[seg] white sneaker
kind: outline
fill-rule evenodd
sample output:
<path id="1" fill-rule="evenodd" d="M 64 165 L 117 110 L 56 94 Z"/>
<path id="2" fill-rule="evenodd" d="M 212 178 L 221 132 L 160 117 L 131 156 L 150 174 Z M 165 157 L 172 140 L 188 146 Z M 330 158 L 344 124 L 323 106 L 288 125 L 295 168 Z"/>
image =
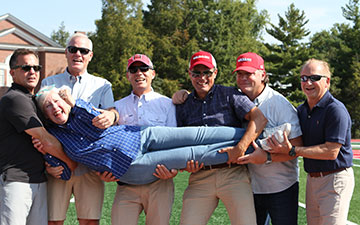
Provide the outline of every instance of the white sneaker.
<path id="1" fill-rule="evenodd" d="M 263 139 L 259 139 L 258 142 L 263 150 L 269 150 L 272 149 L 268 146 L 267 141 L 273 134 L 278 142 L 283 142 L 284 140 L 283 133 L 286 133 L 288 137 L 289 136 L 291 129 L 291 124 L 289 123 L 285 123 L 281 125 L 273 128 L 266 128 L 263 130 L 263 134 L 264 138 Z"/>

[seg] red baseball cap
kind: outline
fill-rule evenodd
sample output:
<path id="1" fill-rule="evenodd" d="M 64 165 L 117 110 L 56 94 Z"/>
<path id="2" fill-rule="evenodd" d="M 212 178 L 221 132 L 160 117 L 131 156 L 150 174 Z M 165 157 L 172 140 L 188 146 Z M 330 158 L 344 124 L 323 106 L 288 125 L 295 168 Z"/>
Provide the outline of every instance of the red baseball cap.
<path id="1" fill-rule="evenodd" d="M 216 68 L 216 61 L 214 57 L 213 57 L 211 53 L 204 51 L 199 51 L 192 55 L 189 65 L 189 69 L 192 70 L 194 66 L 201 64 L 211 69 L 212 68 Z"/>
<path id="2" fill-rule="evenodd" d="M 263 58 L 255 53 L 251 52 L 246 52 L 248 53 L 244 53 L 239 56 L 238 57 L 236 63 L 236 68 L 233 72 L 233 73 L 239 70 L 243 70 L 250 73 L 254 73 L 257 70 L 261 70 L 265 71 L 264 62 Z"/>
<path id="3" fill-rule="evenodd" d="M 153 64 L 150 59 L 146 55 L 142 54 L 135 54 L 135 55 L 128 59 L 127 71 L 131 65 L 132 64 L 135 62 L 141 62 L 148 66 L 152 69 L 153 69 Z"/>

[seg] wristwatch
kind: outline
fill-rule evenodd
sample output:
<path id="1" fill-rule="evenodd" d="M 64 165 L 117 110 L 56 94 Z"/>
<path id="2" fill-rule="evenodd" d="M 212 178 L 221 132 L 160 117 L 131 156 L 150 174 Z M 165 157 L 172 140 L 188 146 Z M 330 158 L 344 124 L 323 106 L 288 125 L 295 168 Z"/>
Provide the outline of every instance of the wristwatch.
<path id="1" fill-rule="evenodd" d="M 270 164 L 272 161 L 271 154 L 270 153 L 266 151 L 267 155 L 267 159 L 265 163 L 266 164 Z"/>
<path id="2" fill-rule="evenodd" d="M 288 154 L 290 155 L 288 156 L 296 156 L 295 147 L 296 146 L 292 146 L 292 147 Z"/>

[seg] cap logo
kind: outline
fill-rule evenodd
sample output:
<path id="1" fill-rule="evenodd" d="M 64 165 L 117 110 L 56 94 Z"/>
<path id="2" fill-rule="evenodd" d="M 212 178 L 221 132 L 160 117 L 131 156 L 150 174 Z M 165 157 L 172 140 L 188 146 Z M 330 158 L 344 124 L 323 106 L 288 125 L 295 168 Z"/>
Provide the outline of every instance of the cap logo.
<path id="1" fill-rule="evenodd" d="M 205 55 L 199 55 L 194 57 L 193 56 L 193 60 L 195 60 L 199 58 L 203 58 L 210 59 L 210 57 Z"/>
<path id="2" fill-rule="evenodd" d="M 249 61 L 250 62 L 253 60 L 250 58 L 241 58 L 237 60 L 239 61 L 237 62 Z"/>
<path id="3" fill-rule="evenodd" d="M 134 61 L 136 59 L 141 59 L 142 57 L 143 56 L 138 54 L 133 57 Z"/>

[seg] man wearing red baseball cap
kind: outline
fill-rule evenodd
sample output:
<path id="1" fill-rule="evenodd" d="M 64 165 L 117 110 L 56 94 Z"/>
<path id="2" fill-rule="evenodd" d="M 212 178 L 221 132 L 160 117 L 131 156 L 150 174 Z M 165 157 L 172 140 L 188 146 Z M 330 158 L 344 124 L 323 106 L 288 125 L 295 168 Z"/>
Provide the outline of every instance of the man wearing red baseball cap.
<path id="1" fill-rule="evenodd" d="M 126 76 L 132 87 L 132 93 L 129 95 L 115 102 L 115 106 L 120 116 L 118 124 L 144 126 L 167 126 L 176 127 L 175 107 L 169 98 L 154 91 L 151 86 L 152 82 L 156 74 L 153 64 L 148 56 L 141 54 L 136 54 L 128 59 Z M 146 224 L 151 225 L 168 225 L 169 223 L 174 196 L 174 186 L 172 178 L 177 174 L 176 170 L 169 171 L 163 166 L 158 166 L 156 176 L 161 179 L 150 184 L 138 185 L 130 185 L 119 182 L 116 192 L 112 209 L 112 224 L 137 225 L 139 214 L 144 210 L 146 214 Z"/>
<path id="2" fill-rule="evenodd" d="M 298 204 L 298 193 L 299 189 L 298 182 L 298 163 L 296 157 L 283 154 L 271 154 L 257 147 L 255 152 L 239 158 L 238 162 L 242 164 L 248 164 L 254 196 L 257 224 L 264 224 L 269 214 L 273 224 L 289 225 L 290 224 L 297 224 Z M 239 56 L 236 61 L 236 66 L 237 84 L 241 91 L 249 97 L 263 113 L 268 120 L 266 127 L 274 127 L 286 123 L 291 123 L 291 131 L 289 137 L 290 141 L 293 145 L 302 146 L 301 130 L 299 121 L 296 110 L 286 98 L 276 91 L 267 85 L 268 81 L 268 77 L 265 71 L 264 62 L 261 56 L 251 52 L 247 52 Z"/>
<path id="3" fill-rule="evenodd" d="M 239 92 L 237 88 L 215 85 L 215 79 L 217 75 L 217 67 L 215 58 L 208 52 L 204 51 L 200 51 L 191 56 L 189 67 L 189 77 L 195 90 L 189 95 L 184 103 L 176 106 L 176 115 L 178 126 L 223 126 L 242 127 L 242 122 L 244 118 L 250 121 L 249 125 L 243 137 L 240 141 L 237 146 L 221 150 L 223 153 L 227 152 L 229 157 L 228 163 L 236 162 L 237 158 L 245 153 L 246 149 L 250 144 L 261 132 L 265 126 L 266 120 L 260 110 L 243 94 Z M 227 209 L 231 224 L 256 224 L 256 219 L 250 181 L 246 167 L 235 164 L 225 164 L 227 163 L 210 167 L 205 165 L 200 171 L 196 168 L 190 176 L 189 185 L 184 193 L 181 219 L 180 224 L 206 224 L 218 204 L 220 198 Z"/>

